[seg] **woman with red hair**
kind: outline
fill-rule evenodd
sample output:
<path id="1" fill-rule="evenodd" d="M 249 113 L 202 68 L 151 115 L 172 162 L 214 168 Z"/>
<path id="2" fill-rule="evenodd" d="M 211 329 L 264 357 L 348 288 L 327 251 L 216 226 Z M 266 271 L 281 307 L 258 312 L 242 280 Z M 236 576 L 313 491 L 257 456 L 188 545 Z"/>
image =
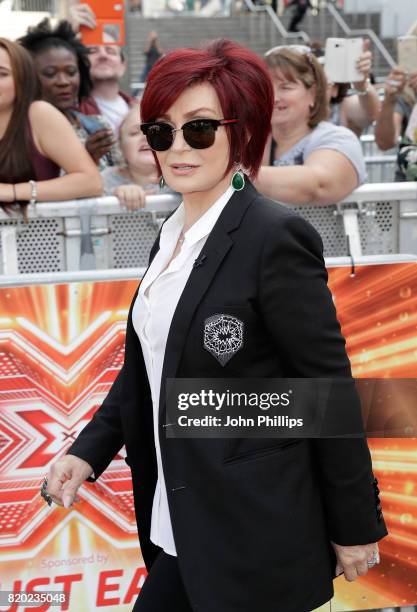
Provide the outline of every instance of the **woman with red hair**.
<path id="1" fill-rule="evenodd" d="M 186 437 L 169 435 L 175 420 L 167 409 L 168 379 L 188 379 L 182 402 L 190 390 L 212 389 L 213 379 L 255 379 L 341 377 L 351 383 L 350 366 L 326 279 L 321 240 L 313 228 L 289 209 L 258 194 L 251 182 L 260 166 L 269 131 L 274 99 L 271 82 L 262 61 L 252 52 L 231 41 L 217 40 L 200 49 L 177 49 L 158 61 L 150 74 L 141 105 L 142 130 L 155 154 L 162 182 L 183 195 L 183 202 L 166 221 L 151 252 L 150 265 L 133 299 L 128 318 L 124 365 L 106 399 L 66 454 L 53 465 L 41 491 L 46 500 L 70 507 L 83 480 L 96 480 L 124 443 L 131 468 L 137 520 L 143 557 L 149 573 L 134 608 L 135 612 L 307 612 L 332 598 L 334 574 L 343 571 L 347 580 L 353 580 L 378 562 L 377 541 L 387 535 L 365 438 L 316 439 L 287 437 Z M 357 402 L 353 396 L 348 408 L 355 412 Z"/>

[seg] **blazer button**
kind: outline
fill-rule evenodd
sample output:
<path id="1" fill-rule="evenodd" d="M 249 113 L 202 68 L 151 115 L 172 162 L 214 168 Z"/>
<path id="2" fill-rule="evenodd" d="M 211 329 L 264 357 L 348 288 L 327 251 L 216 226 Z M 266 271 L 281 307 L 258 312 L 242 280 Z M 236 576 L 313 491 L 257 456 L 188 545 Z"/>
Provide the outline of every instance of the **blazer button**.
<path id="1" fill-rule="evenodd" d="M 375 486 L 378 484 L 378 479 L 376 478 L 374 478 L 373 483 Z"/>

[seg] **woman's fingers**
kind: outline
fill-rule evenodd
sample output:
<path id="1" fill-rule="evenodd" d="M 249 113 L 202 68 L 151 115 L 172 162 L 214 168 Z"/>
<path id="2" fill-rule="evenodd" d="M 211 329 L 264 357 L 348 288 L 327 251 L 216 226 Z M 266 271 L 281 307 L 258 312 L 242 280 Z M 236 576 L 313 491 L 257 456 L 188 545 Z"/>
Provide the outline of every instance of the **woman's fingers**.
<path id="1" fill-rule="evenodd" d="M 364 576 L 374 564 L 379 563 L 379 556 L 377 543 L 363 545 L 345 546 L 331 542 L 335 551 L 337 560 L 336 571 L 336 576 L 343 571 L 346 580 L 350 582 L 356 580 L 360 576 Z"/>
<path id="2" fill-rule="evenodd" d="M 80 497 L 76 495 L 78 489 L 84 481 L 87 478 L 92 474 L 93 470 L 91 466 L 85 461 L 72 455 L 68 454 L 59 459 L 51 466 L 48 476 L 48 484 L 45 492 L 51 497 L 53 502 L 61 506 L 67 507 L 71 506 L 74 501 L 80 501 Z"/>
<path id="3" fill-rule="evenodd" d="M 344 575 L 346 580 L 350 582 L 354 581 L 358 577 L 358 573 L 355 565 L 349 565 L 344 567 Z"/>

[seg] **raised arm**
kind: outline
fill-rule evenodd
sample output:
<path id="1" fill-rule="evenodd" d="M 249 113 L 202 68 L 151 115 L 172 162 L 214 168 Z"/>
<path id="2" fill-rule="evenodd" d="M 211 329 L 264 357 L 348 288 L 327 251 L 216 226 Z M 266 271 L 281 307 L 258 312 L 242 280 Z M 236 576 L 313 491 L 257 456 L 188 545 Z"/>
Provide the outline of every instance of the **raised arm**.
<path id="1" fill-rule="evenodd" d="M 344 125 L 360 136 L 363 130 L 377 119 L 381 106 L 377 92 L 370 81 L 370 76 L 372 69 L 372 53 L 370 49 L 370 40 L 365 40 L 363 44 L 363 51 L 357 63 L 357 70 L 362 74 L 362 79 L 354 83 L 357 94 L 344 98 L 341 104 L 341 111 L 344 121 Z"/>
<path id="2" fill-rule="evenodd" d="M 395 68 L 390 73 L 387 78 L 385 85 L 385 94 L 380 113 L 377 120 L 375 128 L 375 139 L 378 146 L 381 150 L 387 150 L 396 147 L 401 133 L 402 127 L 403 115 L 396 110 L 397 99 L 403 90 L 406 82 L 406 78 L 405 71 L 400 68 Z"/>

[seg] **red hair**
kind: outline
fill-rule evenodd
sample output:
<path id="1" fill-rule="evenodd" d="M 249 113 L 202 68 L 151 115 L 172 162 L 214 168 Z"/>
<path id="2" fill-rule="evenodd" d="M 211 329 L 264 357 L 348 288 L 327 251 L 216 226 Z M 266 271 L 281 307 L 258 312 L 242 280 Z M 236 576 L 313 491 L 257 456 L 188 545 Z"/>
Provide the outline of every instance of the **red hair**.
<path id="1" fill-rule="evenodd" d="M 148 76 L 147 83 L 141 102 L 141 117 L 143 122 L 152 121 L 165 114 L 187 87 L 200 83 L 209 82 L 215 90 L 222 108 L 223 118 L 230 119 L 238 119 L 237 123 L 226 126 L 230 148 L 229 163 L 225 175 L 237 161 L 248 172 L 250 177 L 256 176 L 262 161 L 263 153 L 270 130 L 274 99 L 273 87 L 265 64 L 254 52 L 230 40 L 217 39 L 199 48 L 185 48 L 173 50 L 158 60 Z"/>

